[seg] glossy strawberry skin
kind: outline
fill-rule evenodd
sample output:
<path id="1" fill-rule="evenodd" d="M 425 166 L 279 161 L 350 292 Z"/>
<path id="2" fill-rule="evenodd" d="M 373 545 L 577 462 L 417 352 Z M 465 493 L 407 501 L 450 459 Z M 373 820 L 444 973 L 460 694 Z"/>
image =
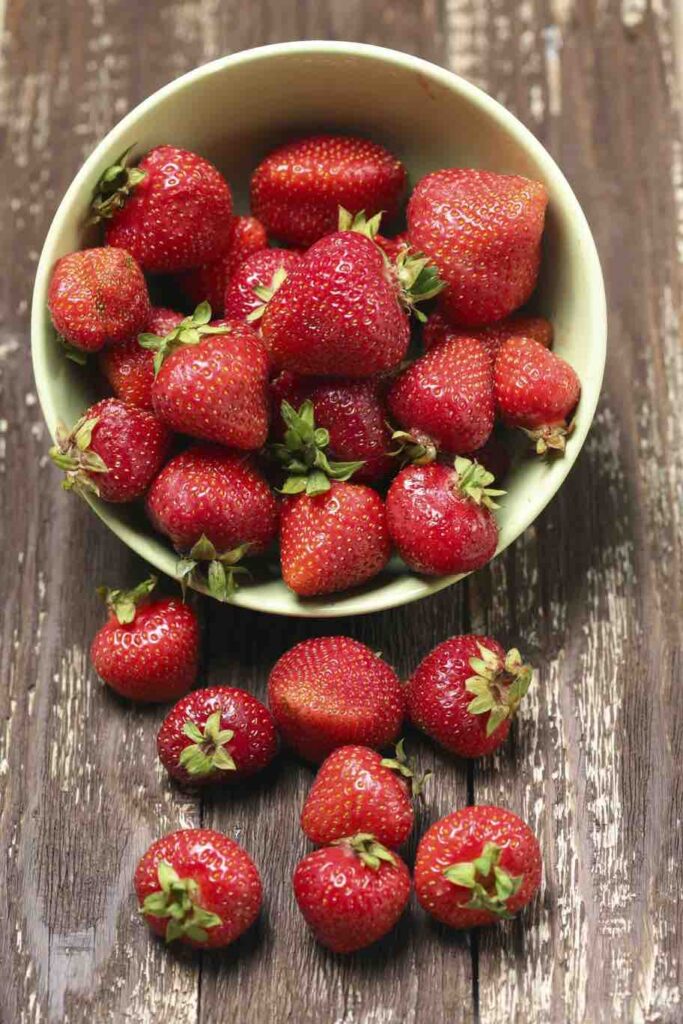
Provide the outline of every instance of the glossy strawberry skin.
<path id="1" fill-rule="evenodd" d="M 226 317 L 232 320 L 248 322 L 248 316 L 263 305 L 263 300 L 256 293 L 256 288 L 269 288 L 276 273 L 282 268 L 288 274 L 301 262 L 301 255 L 297 252 L 279 248 L 266 248 L 246 258 L 235 271 L 227 283 L 223 304 Z M 253 326 L 260 327 L 257 320 Z"/>
<path id="2" fill-rule="evenodd" d="M 451 323 L 471 326 L 488 324 L 506 317 L 528 300 L 535 286 L 540 262 L 540 246 L 548 194 L 542 184 L 525 178 L 469 169 L 444 169 L 427 175 L 415 187 L 408 205 L 407 218 L 411 245 L 434 261 L 446 286 L 440 301 L 444 312 Z"/>
<path id="3" fill-rule="evenodd" d="M 471 890 L 448 881 L 444 876 L 445 869 L 456 863 L 472 861 L 481 855 L 487 842 L 503 847 L 499 865 L 513 877 L 523 876 L 523 882 L 517 893 L 508 900 L 507 908 L 513 914 L 531 901 L 540 886 L 542 865 L 538 841 L 527 824 L 510 811 L 494 806 L 470 806 L 448 815 L 431 826 L 419 842 L 414 871 L 414 881 L 417 898 L 423 908 L 440 921 L 454 928 L 468 928 L 495 923 L 498 918 L 486 910 L 464 908 L 471 895 Z"/>
<path id="4" fill-rule="evenodd" d="M 133 622 L 122 625 L 112 612 L 107 623 L 98 631 L 91 645 L 91 660 L 99 676 L 116 692 L 123 697 L 140 702 L 162 702 L 174 700 L 187 693 L 195 685 L 198 667 L 200 635 L 197 617 L 189 606 L 174 598 L 160 598 L 138 606 Z"/>
<path id="5" fill-rule="evenodd" d="M 264 226 L 255 217 L 239 216 L 234 218 L 230 226 L 229 235 L 230 241 L 224 254 L 214 261 L 186 271 L 177 277 L 176 283 L 188 300 L 195 306 L 204 301 L 208 301 L 215 317 L 223 315 L 226 288 L 234 274 L 244 261 L 252 254 L 265 249 L 267 245 L 267 236 Z"/>
<path id="6" fill-rule="evenodd" d="M 272 716 L 266 707 L 250 693 L 236 688 L 216 686 L 196 690 L 180 700 L 165 718 L 157 736 L 157 752 L 162 763 L 171 777 L 183 784 L 191 786 L 237 782 L 265 768 L 277 754 L 278 738 Z M 190 774 L 180 762 L 181 752 L 194 741 L 182 731 L 186 722 L 193 722 L 203 730 L 209 717 L 220 711 L 220 729 L 234 731 L 234 737 L 225 743 L 225 748 L 235 763 L 235 770 L 217 769 L 206 774 Z"/>
<path id="7" fill-rule="evenodd" d="M 271 671 L 268 684 L 268 704 L 284 741 L 302 758 L 317 763 L 323 761 L 335 748 L 350 744 L 381 748 L 391 744 L 397 737 L 404 717 L 404 700 L 399 680 L 392 668 L 364 644 L 347 637 L 321 637 L 302 642 L 282 656 Z"/>
<path id="8" fill-rule="evenodd" d="M 531 337 L 547 348 L 552 347 L 554 331 L 551 322 L 541 317 L 515 315 L 483 327 L 465 329 L 452 326 L 442 312 L 438 310 L 430 315 L 424 327 L 422 338 L 426 352 L 441 342 L 455 338 L 470 337 L 477 338 L 484 346 L 493 362 L 504 341 L 512 337 Z"/>
<path id="9" fill-rule="evenodd" d="M 99 356 L 100 367 L 117 397 L 140 408 L 152 410 L 152 389 L 154 381 L 154 358 L 152 352 L 140 346 L 136 334 L 126 341 L 103 349 Z M 183 315 L 173 310 L 160 307 L 153 307 L 145 328 L 147 332 L 163 337 L 181 322 Z"/>
<path id="10" fill-rule="evenodd" d="M 147 511 L 155 529 L 169 537 L 178 550 L 188 551 L 204 534 L 219 552 L 230 551 L 242 544 L 248 543 L 250 556 L 264 551 L 276 537 L 278 525 L 278 504 L 266 481 L 249 456 L 210 445 L 195 445 L 169 461 L 152 485 L 147 498 Z"/>
<path id="11" fill-rule="evenodd" d="M 333 481 L 329 490 L 316 496 L 303 494 L 284 500 L 281 514 L 280 537 L 282 578 L 286 585 L 300 597 L 310 597 L 345 590 L 367 582 L 383 569 L 390 557 L 391 546 L 383 501 L 377 493 L 365 485 Z"/>
<path id="12" fill-rule="evenodd" d="M 165 145 L 150 150 L 139 162 L 138 169 L 145 172 L 145 178 L 135 187 L 123 206 L 106 224 L 106 244 L 125 249 L 137 259 L 143 270 L 154 273 L 170 273 L 198 266 L 217 259 L 225 250 L 229 241 L 224 227 L 232 220 L 232 197 L 229 185 L 220 173 L 209 161 L 187 150 Z"/>
<path id="13" fill-rule="evenodd" d="M 263 339 L 275 367 L 313 376 L 369 377 L 392 368 L 405 356 L 410 336 L 408 317 L 400 302 L 398 285 L 378 246 L 368 238 L 358 232 L 344 231 L 324 237 L 310 248 L 267 305 L 260 325 Z"/>
<path id="14" fill-rule="evenodd" d="M 390 217 L 396 212 L 407 174 L 401 163 L 380 145 L 363 139 L 337 136 L 317 136 L 288 143 L 271 152 L 254 171 L 251 182 L 251 206 L 254 214 L 262 220 L 269 233 L 284 242 L 298 246 L 308 246 L 337 228 L 339 205 L 353 213 L 364 211 L 368 217 L 383 210 Z"/>
<path id="15" fill-rule="evenodd" d="M 268 360 L 259 336 L 245 324 L 229 321 L 227 334 L 205 336 L 198 345 L 181 346 L 167 357 L 155 379 L 153 389 L 153 404 L 157 416 L 173 430 L 204 440 L 243 450 L 254 450 L 262 447 L 267 438 L 269 421 Z"/>
<path id="16" fill-rule="evenodd" d="M 508 425 L 531 429 L 561 423 L 568 418 L 579 401 L 580 393 L 580 382 L 573 368 L 557 354 L 549 351 L 533 339 L 514 337 L 505 342 L 501 347 L 494 366 L 494 386 L 496 405 L 503 421 Z"/>
<path id="17" fill-rule="evenodd" d="M 339 839 L 359 833 L 372 833 L 379 842 L 390 848 L 396 848 L 406 841 L 412 831 L 414 816 L 411 795 L 406 781 L 390 768 L 382 765 L 382 755 L 367 746 L 344 746 L 333 751 L 321 766 L 303 807 L 300 826 L 308 838 L 317 845 L 325 845 Z"/>
<path id="18" fill-rule="evenodd" d="M 490 510 L 457 493 L 457 475 L 451 467 L 439 464 L 410 466 L 400 471 L 391 484 L 386 500 L 387 520 L 391 537 L 403 559 L 414 571 L 428 575 L 463 574 L 480 568 L 492 558 L 496 550 L 498 534 L 496 522 Z"/>
<path id="19" fill-rule="evenodd" d="M 410 894 L 410 875 L 406 866 L 395 853 L 395 864 L 383 862 L 377 870 L 367 867 L 352 850 L 344 846 L 329 846 L 315 851 L 302 859 L 296 867 L 293 877 L 294 894 L 300 910 L 318 942 L 337 953 L 349 953 L 367 946 L 380 939 L 394 927 L 404 910 Z"/>
<path id="20" fill-rule="evenodd" d="M 211 829 L 184 829 L 166 835 L 152 844 L 138 864 L 135 874 L 135 889 L 140 907 L 148 896 L 160 890 L 157 871 L 160 861 L 167 861 L 181 878 L 191 878 L 197 883 L 199 894 L 197 902 L 205 909 L 219 915 L 222 923 L 209 929 L 206 942 L 199 942 L 185 937 L 180 941 L 193 948 L 218 948 L 232 943 L 255 922 L 260 910 L 263 892 L 259 872 L 246 851 L 230 838 Z M 154 933 L 164 937 L 169 918 L 145 914 L 145 920 Z"/>
<path id="21" fill-rule="evenodd" d="M 106 344 L 118 344 L 129 340 L 145 329 L 151 311 L 146 282 L 139 266 L 130 254 L 118 248 L 94 248 L 64 255 L 55 266 L 48 289 L 48 306 L 55 329 L 70 345 L 87 352 L 99 351 Z"/>

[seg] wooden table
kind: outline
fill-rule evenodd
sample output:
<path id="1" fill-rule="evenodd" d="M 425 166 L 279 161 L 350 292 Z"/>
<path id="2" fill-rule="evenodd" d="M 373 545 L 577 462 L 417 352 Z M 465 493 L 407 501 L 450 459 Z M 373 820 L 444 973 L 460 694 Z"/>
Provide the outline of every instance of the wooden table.
<path id="1" fill-rule="evenodd" d="M 683 156 L 674 41 L 683 19 L 679 0 L 553 0 L 328 0 L 7 0 L 0 123 L 2 150 L 2 320 L 0 325 L 1 691 L 0 1021 L 55 1022 L 374 1024 L 629 1022 L 672 1024 L 683 1019 L 680 998 L 683 719 L 681 708 L 681 261 L 683 257 Z M 105 691 L 88 665 L 87 646 L 103 615 L 92 590 L 96 582 L 132 583 L 144 569 L 80 502 L 62 492 L 45 455 L 48 440 L 36 399 L 29 360 L 28 307 L 36 260 L 52 214 L 80 162 L 111 125 L 141 98 L 190 67 L 219 55 L 266 42 L 313 37 L 360 40 L 402 48 L 449 66 L 491 92 L 530 126 L 562 165 L 586 210 L 602 255 L 611 314 L 608 368 L 602 402 L 589 441 L 561 493 L 531 529 L 487 571 L 433 599 L 385 615 L 321 625 L 272 619 L 205 603 L 205 680 L 243 685 L 262 695 L 269 665 L 296 640 L 321 632 L 346 632 L 375 645 L 406 674 L 437 640 L 475 628 L 521 644 L 541 672 L 510 742 L 492 764 L 456 764 L 415 739 L 411 746 L 436 773 L 420 826 L 467 802 L 502 802 L 526 817 L 542 839 L 546 876 L 541 896 L 525 918 L 478 934 L 446 934 L 414 907 L 388 941 L 347 960 L 326 955 L 304 934 L 288 884 L 294 864 L 306 848 L 296 818 L 312 774 L 289 761 L 246 792 L 210 800 L 182 796 L 167 784 L 155 760 L 153 739 L 162 711 L 126 707 Z M 173 828 L 202 823 L 242 839 L 264 871 L 268 897 L 259 927 L 221 956 L 176 956 L 151 939 L 137 916 L 130 882 L 136 861 L 151 839 Z"/>

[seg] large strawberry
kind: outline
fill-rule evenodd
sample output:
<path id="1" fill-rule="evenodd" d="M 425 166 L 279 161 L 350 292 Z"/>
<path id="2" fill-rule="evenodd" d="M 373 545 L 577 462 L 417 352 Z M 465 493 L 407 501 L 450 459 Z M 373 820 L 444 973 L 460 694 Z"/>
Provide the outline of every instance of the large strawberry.
<path id="1" fill-rule="evenodd" d="M 492 360 L 494 360 L 502 343 L 510 338 L 523 336 L 532 338 L 549 349 L 552 345 L 554 332 L 551 322 L 544 318 L 517 314 L 483 327 L 473 327 L 465 328 L 452 326 L 442 312 L 437 309 L 428 318 L 424 326 L 422 337 L 423 344 L 426 351 L 446 340 L 457 338 L 477 338 L 485 347 Z"/>
<path id="2" fill-rule="evenodd" d="M 176 283 L 185 296 L 196 305 L 205 301 L 209 303 L 215 315 L 223 315 L 226 287 L 241 264 L 252 254 L 265 249 L 268 240 L 264 226 L 254 217 L 238 216 L 230 223 L 229 234 L 230 241 L 226 250 L 219 258 L 211 262 L 184 272 L 177 276 Z"/>
<path id="3" fill-rule="evenodd" d="M 302 257 L 298 252 L 277 248 L 267 248 L 251 255 L 237 268 L 227 283 L 224 299 L 225 316 L 229 319 L 252 323 L 260 319 L 265 309 L 265 304 L 284 281 L 288 273 L 300 263 Z"/>
<path id="4" fill-rule="evenodd" d="M 455 168 L 436 171 L 421 179 L 412 193 L 407 213 L 410 244 L 433 261 L 447 286 L 442 295 L 441 304 L 448 319 L 455 324 L 471 325 L 488 324 L 507 316 L 528 300 L 535 286 L 540 263 L 540 244 L 548 198 L 544 184 L 521 177 L 496 174 L 488 171 Z"/>
<path id="5" fill-rule="evenodd" d="M 365 210 L 369 217 L 384 210 L 391 217 L 396 211 L 407 177 L 402 163 L 383 147 L 374 142 L 359 138 L 327 135 L 307 138 L 288 143 L 271 152 L 257 167 L 251 178 L 251 204 L 254 214 L 262 220 L 270 234 L 292 245 L 307 247 L 336 228 L 339 205 L 355 214 Z"/>
<path id="6" fill-rule="evenodd" d="M 150 150 L 133 169 L 127 165 L 128 151 L 102 175 L 96 187 L 92 208 L 93 221 L 105 220 L 107 244 L 125 249 L 133 255 L 145 271 L 168 273 L 198 266 L 218 258 L 226 249 L 230 240 L 224 228 L 232 219 L 232 195 L 227 181 L 209 161 L 189 151 L 168 145 L 163 145 Z"/>
<path id="7" fill-rule="evenodd" d="M 117 397 L 141 408 L 152 410 L 152 391 L 154 380 L 154 357 L 152 352 L 142 347 L 138 341 L 138 336 L 134 335 L 126 341 L 103 349 L 99 355 L 99 365 Z M 163 337 L 177 327 L 184 318 L 182 313 L 161 307 L 153 307 L 145 328 L 146 332 Z"/>

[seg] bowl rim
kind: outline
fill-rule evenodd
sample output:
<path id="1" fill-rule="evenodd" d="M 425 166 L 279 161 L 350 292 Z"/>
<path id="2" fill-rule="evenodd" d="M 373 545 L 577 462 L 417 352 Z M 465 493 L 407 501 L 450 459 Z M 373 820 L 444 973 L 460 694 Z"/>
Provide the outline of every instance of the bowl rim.
<path id="1" fill-rule="evenodd" d="M 40 343 L 46 331 L 45 308 L 55 242 L 71 212 L 74 200 L 86 182 L 97 178 L 106 155 L 141 117 L 162 100 L 200 80 L 230 68 L 283 55 L 314 55 L 362 56 L 422 74 L 445 89 L 456 92 L 485 113 L 533 156 L 571 217 L 573 231 L 581 247 L 591 286 L 582 299 L 590 306 L 596 350 L 593 354 L 595 373 L 590 391 L 582 390 L 582 419 L 562 460 L 555 463 L 552 484 L 535 495 L 518 515 L 513 533 L 496 551 L 496 556 L 516 540 L 540 514 L 560 488 L 577 459 L 594 418 L 604 376 L 607 336 L 607 312 L 604 282 L 596 245 L 583 210 L 564 174 L 546 148 L 521 121 L 494 98 L 454 72 L 412 54 L 372 44 L 347 41 L 305 40 L 263 45 L 223 56 L 189 71 L 157 89 L 128 112 L 104 135 L 78 170 L 58 206 L 42 247 L 34 284 L 30 324 L 33 371 L 41 409 L 53 440 L 58 419 Z M 262 606 L 261 586 L 240 588 L 230 604 L 264 613 L 306 618 L 330 618 L 383 611 L 435 594 L 463 578 L 465 574 L 428 578 L 410 574 L 415 585 L 406 592 L 390 589 L 373 602 L 371 589 L 334 595 L 311 605 L 300 602 L 289 607 L 270 609 Z M 110 529 L 140 557 L 168 575 L 168 567 L 150 558 L 147 539 L 122 521 L 116 521 L 102 504 L 88 497 L 89 504 Z"/>

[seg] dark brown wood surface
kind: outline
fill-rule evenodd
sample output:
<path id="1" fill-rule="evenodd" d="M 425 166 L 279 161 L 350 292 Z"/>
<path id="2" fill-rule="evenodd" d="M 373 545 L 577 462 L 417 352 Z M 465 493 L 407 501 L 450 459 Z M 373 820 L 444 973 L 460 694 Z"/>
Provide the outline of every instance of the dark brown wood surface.
<path id="1" fill-rule="evenodd" d="M 683 20 L 679 0 L 151 0 L 5 0 L 4 21 L 0 133 L 2 153 L 0 360 L 0 894 L 0 1020 L 5 1024 L 52 1022 L 372 1024 L 509 1024 L 675 1023 L 681 1019 L 681 909 L 683 717 L 681 713 L 681 262 L 683 258 L 683 161 L 675 38 Z M 162 712 L 129 708 L 104 691 L 89 666 L 86 649 L 102 615 L 91 589 L 96 581 L 133 582 L 143 568 L 80 502 L 61 492 L 45 457 L 47 437 L 35 396 L 29 359 L 28 306 L 37 257 L 53 211 L 81 160 L 121 114 L 157 87 L 200 62 L 256 44 L 296 38 L 353 39 L 394 46 L 448 65 L 491 92 L 524 120 L 559 160 L 584 205 L 603 260 L 610 311 L 610 344 L 605 389 L 593 431 L 567 483 L 535 526 L 484 573 L 426 602 L 376 617 L 322 624 L 277 620 L 205 603 L 206 679 L 263 689 L 270 664 L 297 639 L 320 632 L 347 632 L 380 648 L 405 674 L 434 643 L 472 626 L 521 644 L 539 667 L 539 679 L 503 753 L 484 767 L 455 764 L 414 739 L 421 761 L 438 769 L 421 824 L 467 802 L 499 801 L 526 816 L 542 840 L 546 875 L 541 897 L 523 919 L 474 936 L 450 934 L 430 924 L 414 906 L 390 939 L 350 959 L 337 959 L 316 948 L 299 924 L 288 881 L 304 846 L 296 819 L 311 773 L 288 760 L 241 795 L 203 800 L 181 796 L 166 783 L 154 756 L 153 737 Z M 171 828 L 203 823 L 243 840 L 267 875 L 267 902 L 259 926 L 224 955 L 176 956 L 151 939 L 137 918 L 130 877 L 147 842 Z"/>

